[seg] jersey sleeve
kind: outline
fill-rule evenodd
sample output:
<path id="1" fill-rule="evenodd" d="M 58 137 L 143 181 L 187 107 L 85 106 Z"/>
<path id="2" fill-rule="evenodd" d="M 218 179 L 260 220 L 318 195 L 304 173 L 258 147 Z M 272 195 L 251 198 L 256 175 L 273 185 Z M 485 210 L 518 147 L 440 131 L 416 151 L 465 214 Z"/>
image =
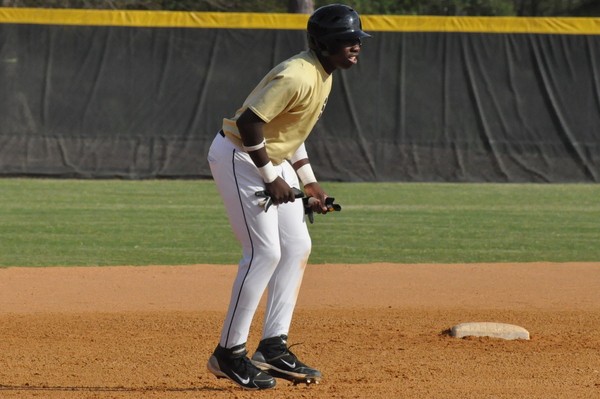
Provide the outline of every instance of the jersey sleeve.
<path id="1" fill-rule="evenodd" d="M 310 91 L 303 79 L 299 79 L 285 74 L 280 74 L 275 76 L 270 80 L 255 94 L 247 105 L 260 118 L 267 123 L 280 114 L 298 109 L 302 107 Z"/>

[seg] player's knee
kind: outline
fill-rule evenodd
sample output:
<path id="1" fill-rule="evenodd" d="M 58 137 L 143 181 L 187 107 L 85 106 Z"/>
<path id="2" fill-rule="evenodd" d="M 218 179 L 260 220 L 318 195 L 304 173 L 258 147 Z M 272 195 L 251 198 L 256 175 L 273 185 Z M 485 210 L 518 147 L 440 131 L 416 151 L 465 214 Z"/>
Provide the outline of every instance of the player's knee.
<path id="1" fill-rule="evenodd" d="M 301 252 L 307 259 L 309 255 L 310 255 L 312 247 L 312 242 L 309 236 L 304 240 L 302 240 L 300 247 Z"/>
<path id="2" fill-rule="evenodd" d="M 282 254 L 280 247 L 264 247 L 257 249 L 256 254 L 255 253 L 257 259 L 260 259 L 260 262 L 265 265 L 270 265 L 274 269 L 280 261 Z"/>
<path id="3" fill-rule="evenodd" d="M 285 248 L 283 256 L 300 259 L 308 259 L 311 252 L 312 244 L 309 236 L 308 238 L 300 240 L 295 241 L 293 245 L 290 245 Z"/>

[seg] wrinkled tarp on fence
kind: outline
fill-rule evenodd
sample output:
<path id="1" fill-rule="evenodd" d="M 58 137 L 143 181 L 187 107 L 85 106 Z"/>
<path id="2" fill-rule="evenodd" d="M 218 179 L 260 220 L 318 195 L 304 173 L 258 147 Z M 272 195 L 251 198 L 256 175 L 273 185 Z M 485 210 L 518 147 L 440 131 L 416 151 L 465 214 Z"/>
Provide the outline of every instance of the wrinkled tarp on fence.
<path id="1" fill-rule="evenodd" d="M 365 42 L 358 67 L 334 74 L 334 86 L 326 111 L 306 144 L 317 176 L 324 180 L 361 181 L 438 181 L 565 182 L 600 181 L 600 19 L 468 18 L 363 16 L 364 28 L 375 36 Z M 230 116 L 269 68 L 306 47 L 304 30 L 307 15 L 243 14 L 18 9 L 0 8 L 0 176 L 24 176 L 153 178 L 158 177 L 210 177 L 205 155 L 223 117 Z"/>

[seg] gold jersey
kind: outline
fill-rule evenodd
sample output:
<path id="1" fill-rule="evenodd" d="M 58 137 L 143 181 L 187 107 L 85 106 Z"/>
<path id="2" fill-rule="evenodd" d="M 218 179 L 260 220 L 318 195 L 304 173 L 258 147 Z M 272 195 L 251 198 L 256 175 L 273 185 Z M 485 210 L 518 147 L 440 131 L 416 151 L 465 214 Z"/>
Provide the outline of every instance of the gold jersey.
<path id="1" fill-rule="evenodd" d="M 241 107 L 236 112 L 234 118 L 223 118 L 223 131 L 227 137 L 242 148 L 241 137 L 236 125 L 236 121 L 243 112 L 249 108 L 260 118 L 265 122 L 263 131 L 266 142 L 266 149 L 269 157 L 276 166 L 285 160 L 289 160 L 294 153 L 307 138 L 320 116 L 326 104 L 332 86 L 332 76 L 325 71 L 314 52 L 310 50 L 306 50 L 281 63 L 272 69 L 261 81 L 248 96 Z"/>

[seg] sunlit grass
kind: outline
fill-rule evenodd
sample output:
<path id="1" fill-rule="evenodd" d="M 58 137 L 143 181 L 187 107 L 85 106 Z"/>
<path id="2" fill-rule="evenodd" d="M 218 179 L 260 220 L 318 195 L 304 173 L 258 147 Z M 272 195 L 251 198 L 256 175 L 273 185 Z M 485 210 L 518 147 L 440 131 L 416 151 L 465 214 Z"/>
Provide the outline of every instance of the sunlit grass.
<path id="1" fill-rule="evenodd" d="M 315 223 L 310 227 L 314 247 L 309 263 L 365 263 L 374 262 L 435 263 L 565 261 L 600 261 L 600 186 L 587 184 L 558 185 L 482 184 L 323 183 L 324 188 L 343 206 L 342 212 L 315 216 Z M 172 180 L 135 181 L 104 180 L 0 179 L 0 266 L 198 264 L 196 263 L 237 264 L 240 249 L 231 232 L 223 206 L 212 181 Z"/>

